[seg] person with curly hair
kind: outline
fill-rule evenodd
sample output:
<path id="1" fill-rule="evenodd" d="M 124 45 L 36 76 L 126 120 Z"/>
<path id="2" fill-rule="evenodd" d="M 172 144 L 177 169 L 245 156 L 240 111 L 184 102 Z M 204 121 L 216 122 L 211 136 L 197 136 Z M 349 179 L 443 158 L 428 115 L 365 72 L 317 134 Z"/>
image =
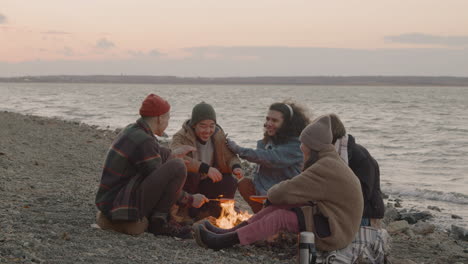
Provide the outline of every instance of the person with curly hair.
<path id="1" fill-rule="evenodd" d="M 274 102 L 269 108 L 265 118 L 264 129 L 264 138 L 258 141 L 256 149 L 240 147 L 233 141 L 228 139 L 227 144 L 230 149 L 241 158 L 257 164 L 256 170 L 253 175 L 253 180 L 249 178 L 242 178 L 238 183 L 238 189 L 243 198 L 250 206 L 253 212 L 256 213 L 262 209 L 263 204 L 250 200 L 250 196 L 255 195 L 266 195 L 267 191 L 274 185 L 285 180 L 292 178 L 300 173 L 303 165 L 303 155 L 300 149 L 300 145 L 299 136 L 302 130 L 309 124 L 310 120 L 306 111 L 298 105 L 292 102 Z"/>

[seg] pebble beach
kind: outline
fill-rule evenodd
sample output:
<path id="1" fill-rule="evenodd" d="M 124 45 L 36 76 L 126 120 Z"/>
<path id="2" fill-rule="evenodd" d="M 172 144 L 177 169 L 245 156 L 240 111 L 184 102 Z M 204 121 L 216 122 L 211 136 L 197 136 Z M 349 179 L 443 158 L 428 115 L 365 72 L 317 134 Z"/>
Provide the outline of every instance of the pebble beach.
<path id="1" fill-rule="evenodd" d="M 261 243 L 250 246 L 239 246 L 219 251 L 207 250 L 198 246 L 193 239 L 183 240 L 146 233 L 138 236 L 130 236 L 110 231 L 101 230 L 95 224 L 96 209 L 94 200 L 104 159 L 109 146 L 116 135 L 118 131 L 101 129 L 81 123 L 0 111 L 0 263 L 204 263 L 297 263 L 295 241 L 287 241 L 283 243 Z M 392 242 L 389 259 L 394 263 L 468 263 L 468 246 L 466 229 L 458 232 L 456 228 L 450 230 L 428 227 L 431 221 L 417 220 L 415 224 L 400 218 L 405 209 L 403 200 L 403 208 L 388 208 L 389 212 L 386 221 L 391 231 Z M 236 202 L 242 210 L 247 208 L 245 202 L 237 196 Z M 427 225 L 425 231 L 421 231 L 423 223 Z M 403 223 L 399 227 L 395 222 Z"/>

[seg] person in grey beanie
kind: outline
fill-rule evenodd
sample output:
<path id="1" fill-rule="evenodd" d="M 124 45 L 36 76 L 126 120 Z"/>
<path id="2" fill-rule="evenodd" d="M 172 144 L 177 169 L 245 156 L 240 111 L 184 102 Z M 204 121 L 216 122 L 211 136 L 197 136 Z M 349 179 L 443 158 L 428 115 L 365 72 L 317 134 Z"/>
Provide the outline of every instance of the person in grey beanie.
<path id="1" fill-rule="evenodd" d="M 196 150 L 186 156 L 188 175 L 183 189 L 189 193 L 201 193 L 210 199 L 215 199 L 220 197 L 227 198 L 233 198 L 237 189 L 237 180 L 231 175 L 233 174 L 239 177 L 243 177 L 243 171 L 240 165 L 240 161 L 237 156 L 228 149 L 225 143 L 226 139 L 226 135 L 223 130 L 217 123 L 216 113 L 213 107 L 205 102 L 202 102 L 194 106 L 190 120 L 185 121 L 182 127 L 173 137 L 170 147 L 175 149 L 183 145 L 195 146 Z M 213 201 L 204 205 L 200 210 L 192 209 L 190 213 L 191 217 L 201 218 L 210 215 L 215 217 L 219 216 L 221 209 L 218 202 Z"/>

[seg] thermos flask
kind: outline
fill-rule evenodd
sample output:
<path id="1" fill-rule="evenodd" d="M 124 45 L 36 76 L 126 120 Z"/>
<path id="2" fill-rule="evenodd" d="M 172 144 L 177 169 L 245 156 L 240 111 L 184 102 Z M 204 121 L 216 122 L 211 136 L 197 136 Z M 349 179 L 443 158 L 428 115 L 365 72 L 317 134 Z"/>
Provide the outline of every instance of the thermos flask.
<path id="1" fill-rule="evenodd" d="M 316 262 L 317 254 L 315 246 L 315 241 L 314 233 L 312 232 L 301 232 L 299 236 L 299 263 L 302 264 L 315 264 Z"/>

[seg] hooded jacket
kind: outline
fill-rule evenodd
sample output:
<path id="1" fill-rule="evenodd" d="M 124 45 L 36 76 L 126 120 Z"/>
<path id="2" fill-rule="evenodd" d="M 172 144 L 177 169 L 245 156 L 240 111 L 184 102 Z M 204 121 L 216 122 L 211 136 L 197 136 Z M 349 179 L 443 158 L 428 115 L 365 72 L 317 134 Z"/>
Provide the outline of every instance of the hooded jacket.
<path id="1" fill-rule="evenodd" d="M 299 227 L 301 231 L 310 231 L 315 233 L 316 239 L 316 245 L 319 250 L 330 251 L 346 247 L 354 239 L 355 235 L 359 229 L 363 210 L 363 201 L 360 184 L 358 179 L 351 170 L 346 163 L 344 163 L 335 150 L 334 146 L 330 144 L 324 147 L 318 154 L 318 160 L 300 174 L 291 179 L 279 183 L 273 186 L 268 192 L 268 199 L 272 204 L 285 205 L 303 204 L 306 205 L 294 210 L 298 216 Z"/>

